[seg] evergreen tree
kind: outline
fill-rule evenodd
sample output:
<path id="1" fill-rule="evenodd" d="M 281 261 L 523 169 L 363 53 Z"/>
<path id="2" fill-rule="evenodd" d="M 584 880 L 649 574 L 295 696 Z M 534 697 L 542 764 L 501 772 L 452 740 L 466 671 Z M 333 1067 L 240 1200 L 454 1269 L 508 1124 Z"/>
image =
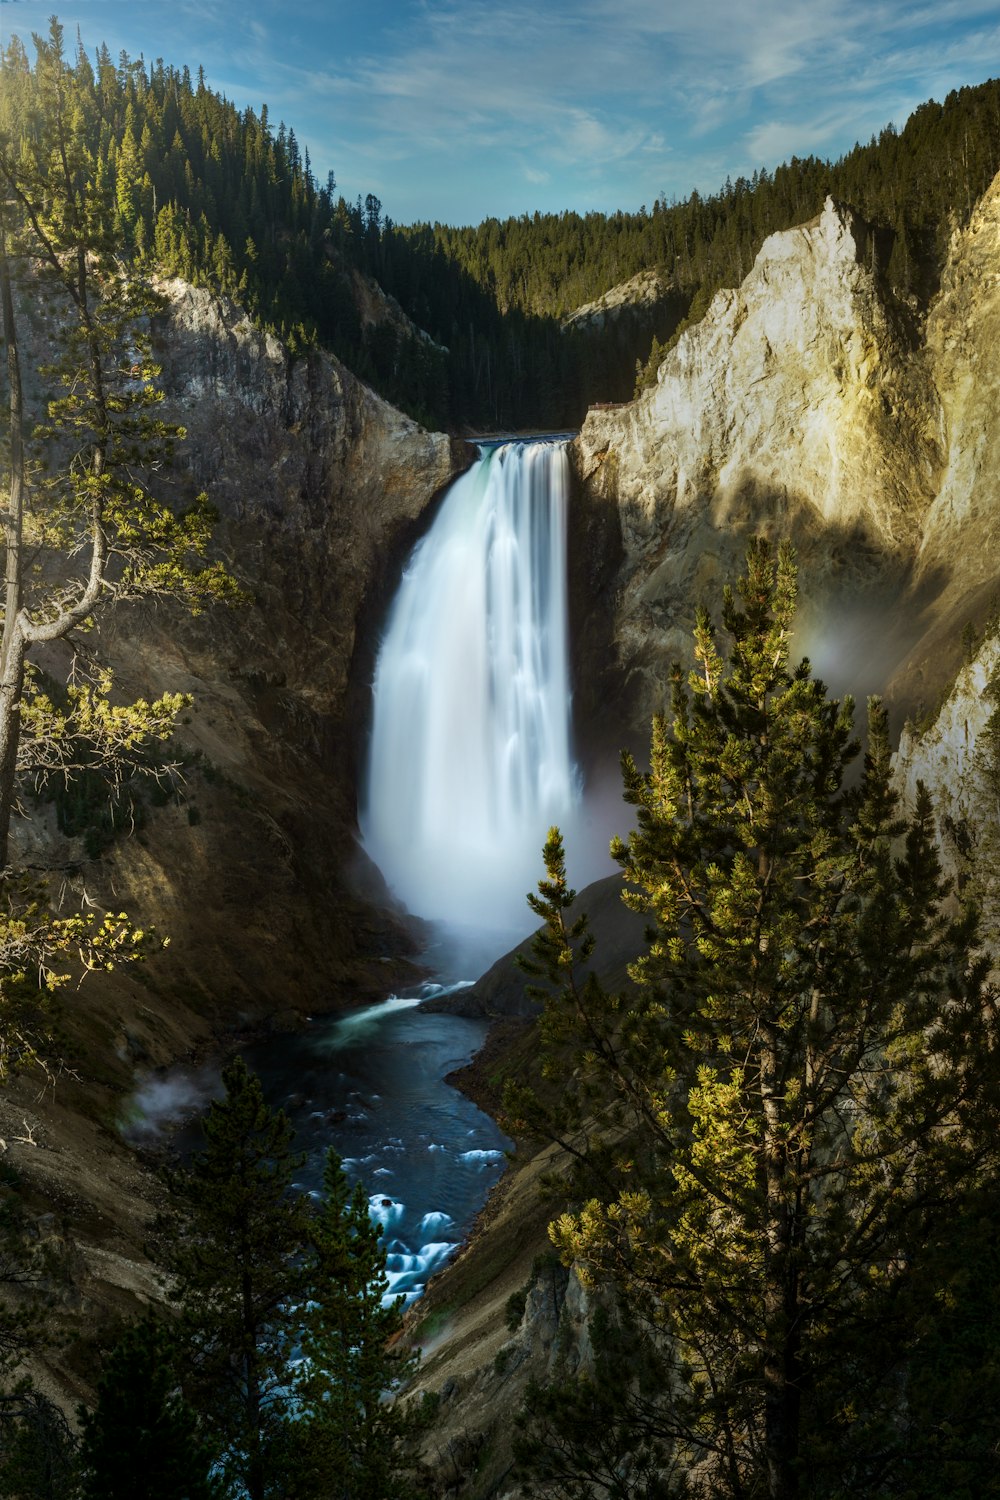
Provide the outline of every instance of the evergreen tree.
<path id="1" fill-rule="evenodd" d="M 180 1394 L 174 1344 L 165 1328 L 148 1318 L 126 1329 L 109 1355 L 97 1387 L 98 1399 L 94 1412 L 81 1411 L 81 1500 L 220 1500 L 222 1486 L 210 1477 L 214 1456 L 200 1431 L 197 1415 Z"/>
<path id="2" fill-rule="evenodd" d="M 75 1438 L 62 1412 L 51 1400 L 35 1388 L 24 1372 L 24 1360 L 53 1342 L 47 1323 L 53 1290 L 63 1276 L 59 1260 L 32 1232 L 34 1227 L 23 1211 L 17 1174 L 0 1159 L 0 1496 L 24 1500 L 48 1500 L 54 1495 L 72 1496 L 76 1469 Z"/>
<path id="3" fill-rule="evenodd" d="M 528 1493 L 550 1496 L 552 1500 L 589 1500 L 600 1496 L 612 1500 L 669 1500 L 683 1492 L 686 1482 L 671 1421 L 663 1421 L 663 1392 L 678 1377 L 662 1353 L 624 1309 L 599 1307 L 589 1323 L 589 1340 L 594 1352 L 593 1368 L 570 1380 L 529 1383 L 514 1442 L 514 1454 L 519 1476 L 528 1481 Z"/>
<path id="4" fill-rule="evenodd" d="M 10 866 L 9 827 L 19 785 L 27 776 L 60 773 L 66 778 L 98 765 L 129 776 L 140 767 L 149 742 L 168 738 L 185 697 L 167 693 L 154 704 L 114 705 L 110 676 L 70 689 L 65 712 L 40 690 L 29 659 L 55 641 L 64 639 L 114 602 L 150 596 L 178 599 L 195 611 L 209 599 L 238 596 L 222 566 L 204 561 L 213 518 L 204 495 L 179 514 L 154 496 L 151 485 L 172 439 L 180 435 L 153 415 L 159 398 L 148 321 L 159 305 L 143 277 L 126 273 L 115 250 L 110 169 L 113 142 L 104 138 L 93 73 L 66 63 L 61 26 L 53 18 L 47 39 L 36 38 L 37 64 L 33 74 L 19 45 L 3 54 L 0 96 L 0 310 L 6 354 L 8 424 L 1 462 L 6 497 L 0 530 L 4 559 L 0 680 L 0 1080 L 11 1067 L 37 1057 L 45 1029 L 38 1002 L 66 979 L 59 966 L 73 953 L 89 969 L 141 958 L 149 939 L 123 916 L 86 913 L 55 920 L 45 910 L 45 892 L 36 879 Z M 44 301 L 62 331 L 48 375 L 58 389 L 34 438 L 45 443 L 45 464 L 33 463 L 23 389 L 15 289 Z M 118 218 L 139 212 L 129 194 L 119 197 Z M 122 109 L 122 129 L 134 130 L 134 115 Z"/>
<path id="5" fill-rule="evenodd" d="M 337 1154 L 331 1149 L 325 1162 L 323 1202 L 312 1224 L 305 1273 L 309 1299 L 302 1312 L 302 1361 L 296 1383 L 302 1437 L 296 1436 L 303 1496 L 310 1497 L 338 1496 L 340 1500 L 393 1500 L 414 1490 L 413 1478 L 407 1475 L 404 1445 L 414 1426 L 401 1407 L 387 1400 L 413 1372 L 414 1360 L 386 1347 L 401 1331 L 402 1317 L 398 1302 L 386 1299 L 385 1254 L 381 1244 L 381 1226 L 370 1219 L 366 1194 L 360 1182 L 351 1191 Z"/>
<path id="6" fill-rule="evenodd" d="M 727 590 L 722 613 L 729 648 L 723 657 L 707 612 L 697 615 L 694 673 L 674 672 L 672 721 L 655 720 L 648 774 L 624 757 L 625 797 L 636 810 L 637 829 L 613 849 L 623 868 L 626 903 L 649 916 L 648 947 L 632 968 L 633 991 L 613 997 L 576 971 L 591 949 L 585 924 L 565 925 L 569 901 L 561 842 L 553 830 L 535 909 L 545 922 L 535 962 L 550 986 L 545 1035 L 573 1097 L 552 1124 L 590 1171 L 590 1198 L 552 1225 L 553 1240 L 586 1277 L 611 1280 L 686 1372 L 684 1384 L 665 1379 L 660 1424 L 718 1495 L 878 1493 L 918 1467 L 905 1374 L 916 1355 L 899 1310 L 935 1281 L 947 1235 L 1000 1202 L 1000 1017 L 970 914 L 951 915 L 935 849 L 929 798 L 923 788 L 908 823 L 897 813 L 884 708 L 871 702 L 863 775 L 850 787 L 852 704 L 832 702 L 805 662 L 789 663 L 796 580 L 790 553 L 755 542 L 736 596 Z M 541 1121 L 540 1109 L 522 1089 L 507 1100 L 514 1114 Z M 849 1491 L 829 1443 L 852 1453 Z M 865 1428 L 865 1396 L 886 1420 Z M 941 1348 L 963 1340 L 940 1323 Z M 580 1133 L 585 1114 L 597 1122 L 594 1140 Z M 998 1426 L 985 1405 L 978 1412 L 995 1439 Z"/>
<path id="7" fill-rule="evenodd" d="M 78 1500 L 78 1440 L 60 1407 L 24 1379 L 11 1388 L 0 1392 L 0 1496 L 5 1500 L 66 1500 Z"/>
<path id="8" fill-rule="evenodd" d="M 283 1495 L 289 1424 L 296 1405 L 291 1388 L 291 1366 L 298 1338 L 304 1283 L 301 1256 L 309 1234 L 308 1199 L 291 1188 L 302 1158 L 292 1153 L 292 1129 L 283 1113 L 272 1111 L 265 1103 L 260 1083 L 238 1056 L 222 1073 L 226 1097 L 213 1103 L 203 1123 L 204 1147 L 187 1168 L 166 1174 L 177 1225 L 164 1246 L 164 1261 L 172 1276 L 171 1296 L 180 1306 L 186 1388 L 216 1446 L 226 1478 L 243 1485 L 249 1500 L 273 1500 Z"/>

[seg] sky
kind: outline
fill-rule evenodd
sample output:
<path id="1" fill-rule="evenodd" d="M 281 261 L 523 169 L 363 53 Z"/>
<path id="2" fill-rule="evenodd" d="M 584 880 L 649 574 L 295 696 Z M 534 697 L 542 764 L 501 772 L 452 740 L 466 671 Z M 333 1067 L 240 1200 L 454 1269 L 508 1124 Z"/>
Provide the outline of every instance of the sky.
<path id="1" fill-rule="evenodd" d="M 658 199 L 714 191 L 725 181 L 798 155 L 836 156 L 893 122 L 900 126 L 920 102 L 1000 74 L 1000 0 L 934 0 L 595 0 L 262 0 L 0 0 L 1 35 L 44 33 L 54 7 L 72 45 L 77 28 L 89 52 L 105 41 L 111 50 L 205 70 L 207 83 L 242 107 L 267 103 L 273 123 L 284 120 L 310 152 L 313 170 L 322 182 L 331 170 L 346 198 L 377 194 L 385 212 L 399 224 L 425 220 L 461 224 L 537 211 L 637 209 Z"/>

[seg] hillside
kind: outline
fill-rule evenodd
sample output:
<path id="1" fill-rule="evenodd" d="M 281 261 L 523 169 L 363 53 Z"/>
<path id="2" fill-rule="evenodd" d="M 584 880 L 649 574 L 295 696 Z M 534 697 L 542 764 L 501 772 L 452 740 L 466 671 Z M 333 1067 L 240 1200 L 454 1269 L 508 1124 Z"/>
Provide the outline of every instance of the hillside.
<path id="1" fill-rule="evenodd" d="M 849 204 L 870 224 L 869 267 L 902 299 L 923 312 L 939 283 L 948 243 L 1000 167 L 1000 83 L 992 81 L 921 106 L 898 134 L 892 127 L 833 163 L 805 157 L 724 185 L 714 194 L 617 214 L 538 214 L 466 227 L 395 224 L 373 193 L 351 204 L 337 193 L 334 177 L 318 184 L 292 127 L 249 109 L 240 111 L 187 67 L 112 58 L 105 47 L 93 62 L 79 49 L 62 81 L 92 176 L 92 202 L 118 247 L 147 266 L 237 299 L 259 324 L 286 338 L 292 353 L 316 344 L 333 352 L 357 375 L 425 424 L 459 432 L 578 426 L 591 402 L 628 400 L 640 362 L 649 378 L 679 325 L 700 318 L 716 290 L 739 285 L 768 235 L 814 217 L 828 194 Z M 584 305 L 623 296 L 614 288 L 657 270 L 671 281 L 670 295 L 646 304 L 646 314 L 603 324 L 573 316 Z M 39 71 L 15 38 L 3 55 L 4 89 L 15 139 L 39 105 Z M 375 278 L 404 316 L 374 319 L 361 277 Z"/>

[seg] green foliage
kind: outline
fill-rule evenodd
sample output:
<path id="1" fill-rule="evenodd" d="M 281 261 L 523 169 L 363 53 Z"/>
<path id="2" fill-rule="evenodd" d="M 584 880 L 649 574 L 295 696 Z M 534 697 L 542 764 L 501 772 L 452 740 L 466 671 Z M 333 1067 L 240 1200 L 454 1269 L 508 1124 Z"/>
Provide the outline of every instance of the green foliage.
<path id="1" fill-rule="evenodd" d="M 56 1495 L 62 1500 L 76 1500 L 78 1471 L 77 1441 L 62 1410 L 24 1380 L 10 1389 L 0 1390 L 0 1496 L 5 1500 L 51 1500 Z"/>
<path id="2" fill-rule="evenodd" d="M 166 1174 L 174 1215 L 162 1256 L 171 1275 L 170 1296 L 179 1306 L 187 1389 L 206 1426 L 228 1482 L 242 1484 L 251 1500 L 268 1500 L 283 1494 L 288 1425 L 297 1406 L 290 1379 L 305 1286 L 301 1254 L 309 1236 L 308 1200 L 291 1189 L 302 1158 L 292 1152 L 292 1131 L 284 1114 L 273 1112 L 265 1103 L 260 1084 L 239 1057 L 224 1070 L 225 1098 L 212 1104 L 203 1124 L 204 1147 L 186 1168 Z"/>
<path id="3" fill-rule="evenodd" d="M 69 975 L 64 962 L 104 969 L 142 957 L 150 940 L 123 916 L 86 913 L 59 918 L 46 911 L 43 888 L 10 866 L 9 827 L 18 787 L 56 794 L 63 831 L 82 833 L 91 858 L 120 823 L 134 820 L 120 789 L 136 773 L 163 774 L 149 753 L 168 739 L 187 697 L 168 693 L 155 702 L 116 703 L 110 674 L 100 671 L 60 693 L 46 691 L 27 658 L 40 647 L 88 628 L 96 611 L 137 598 L 171 598 L 196 613 L 208 602 L 243 597 L 225 570 L 208 556 L 214 512 L 203 495 L 178 512 L 153 493 L 182 430 L 156 415 L 161 396 L 151 350 L 151 326 L 163 303 L 138 265 L 121 257 L 121 235 L 137 246 L 147 183 L 140 164 L 144 123 L 126 107 L 120 143 L 107 132 L 106 106 L 115 72 L 101 64 L 96 75 L 79 52 L 73 69 L 64 55 L 62 27 L 52 18 L 47 37 L 35 37 L 35 69 L 16 40 L 3 53 L 0 96 L 0 298 L 7 355 L 9 416 L 3 480 L 9 491 L 2 518 L 5 570 L 0 679 L 0 1077 L 16 1062 L 38 1060 L 45 997 Z M 31 459 L 21 382 L 18 324 L 13 288 L 19 282 L 59 331 L 52 364 L 41 372 L 52 385 L 43 422 L 33 436 L 45 459 Z"/>
<path id="4" fill-rule="evenodd" d="M 49 1500 L 52 1495 L 74 1496 L 75 1441 L 62 1412 L 25 1377 L 22 1364 L 28 1353 L 36 1353 L 51 1342 L 47 1329 L 47 1317 L 54 1293 L 62 1280 L 63 1269 L 59 1257 L 37 1237 L 21 1206 L 18 1177 L 0 1156 L 0 1496 L 21 1500 Z"/>
<path id="5" fill-rule="evenodd" d="M 153 494 L 159 468 L 184 432 L 156 415 L 162 396 L 152 355 L 151 324 L 164 304 L 141 267 L 122 262 L 101 147 L 110 152 L 100 84 L 79 56 L 75 71 L 64 58 L 62 28 L 53 20 L 47 40 L 36 36 L 37 63 L 32 72 L 16 39 L 3 57 L 4 103 L 0 110 L 0 183 L 6 203 L 5 275 L 12 263 L 59 318 L 62 331 L 52 364 L 43 372 L 56 386 L 36 437 L 57 460 L 33 475 L 34 504 L 23 515 L 24 539 L 48 553 L 65 553 L 56 582 L 45 567 L 33 573 L 17 555 L 21 539 L 8 525 L 8 549 L 22 570 L 19 588 L 26 617 L 22 631 L 30 641 L 62 637 L 105 601 L 162 595 L 181 600 L 195 613 L 208 600 L 241 597 L 223 568 L 205 557 L 216 515 L 203 494 L 179 513 Z M 76 578 L 72 558 L 84 559 Z"/>
<path id="6" fill-rule="evenodd" d="M 415 1430 L 416 1418 L 388 1400 L 413 1373 L 415 1359 L 387 1347 L 401 1333 L 402 1317 L 398 1301 L 384 1301 L 387 1290 L 380 1226 L 370 1221 L 367 1197 L 360 1182 L 351 1192 L 337 1154 L 330 1150 L 325 1166 L 323 1202 L 310 1228 L 305 1271 L 310 1297 L 302 1312 L 302 1363 L 296 1379 L 296 1393 L 301 1405 L 295 1445 L 303 1494 L 325 1494 L 331 1487 L 355 1500 L 392 1500 L 417 1490 L 403 1446 Z"/>
<path id="7" fill-rule="evenodd" d="M 598 1307 L 589 1325 L 589 1341 L 594 1351 L 593 1366 L 573 1378 L 557 1378 L 544 1385 L 533 1381 L 528 1388 L 514 1444 L 515 1468 L 528 1494 L 552 1496 L 554 1500 L 596 1500 L 601 1495 L 613 1500 L 671 1500 L 688 1492 L 684 1470 L 679 1464 L 669 1391 L 677 1379 L 668 1359 L 649 1336 L 619 1308 Z"/>
<path id="8" fill-rule="evenodd" d="M 632 393 L 637 359 L 646 385 L 679 327 L 699 319 L 716 289 L 740 283 L 767 235 L 813 217 L 828 192 L 855 207 L 876 228 L 866 252 L 870 263 L 901 293 L 925 304 L 934 292 L 953 225 L 965 222 L 1000 165 L 999 85 L 993 81 L 920 106 L 900 133 L 890 126 L 834 163 L 807 157 L 724 184 L 718 192 L 612 214 L 535 214 L 463 228 L 435 225 L 396 226 L 373 197 L 351 203 L 338 196 L 332 176 L 320 186 L 292 129 L 272 127 L 266 109 L 241 111 L 183 68 L 112 59 L 102 48 L 94 66 L 81 50 L 56 90 L 46 57 L 33 68 L 15 40 L 4 54 L 5 91 L 22 115 L 44 97 L 72 123 L 74 173 L 88 184 L 86 224 L 142 264 L 234 297 L 262 324 L 281 332 L 296 357 L 320 343 L 418 418 L 435 425 L 498 427 L 576 424 L 591 400 L 627 400 Z M 562 318 L 638 272 L 655 267 L 665 270 L 671 289 L 652 308 L 590 331 L 562 329 Z M 391 321 L 361 327 L 356 277 L 373 276 L 433 343 Z"/>
<path id="9" fill-rule="evenodd" d="M 225 1099 L 213 1103 L 203 1125 L 206 1145 L 186 1169 L 165 1173 L 173 1214 L 159 1225 L 172 1300 L 180 1307 L 176 1368 L 230 1492 L 256 1500 L 322 1500 L 334 1493 L 362 1500 L 391 1500 L 420 1490 L 407 1444 L 423 1420 L 387 1400 L 412 1373 L 415 1359 L 386 1347 L 402 1330 L 400 1307 L 383 1299 L 387 1287 L 380 1226 L 372 1224 L 363 1187 L 350 1188 L 335 1152 L 327 1158 L 322 1199 L 317 1207 L 292 1185 L 303 1158 L 292 1153 L 288 1120 L 265 1105 L 259 1081 L 238 1058 L 224 1070 Z"/>
<path id="10" fill-rule="evenodd" d="M 151 704 L 141 699 L 129 704 L 114 704 L 114 680 L 110 670 L 98 670 L 90 681 L 72 682 L 64 688 L 28 665 L 21 709 L 21 734 L 18 749 L 21 777 L 29 781 L 35 798 L 55 805 L 58 829 L 69 837 L 82 836 L 87 857 L 97 859 L 118 835 L 143 828 L 146 818 L 143 789 L 152 805 L 164 805 L 173 790 L 176 766 L 163 758 L 161 749 L 173 735 L 178 714 L 193 702 L 188 695 L 167 693 Z"/>
<path id="11" fill-rule="evenodd" d="M 200 1430 L 196 1412 L 185 1402 L 178 1388 L 177 1354 L 172 1339 L 164 1327 L 148 1318 L 126 1328 L 111 1351 L 98 1383 L 98 1400 L 93 1412 L 80 1409 L 82 1490 L 80 1500 L 214 1500 L 222 1495 L 221 1483 L 209 1477 L 213 1464 L 212 1450 Z"/>
<path id="12" fill-rule="evenodd" d="M 687 1459 L 709 1462 L 718 1494 L 842 1493 L 819 1459 L 832 1423 L 861 1464 L 875 1462 L 878 1443 L 852 1393 L 877 1390 L 891 1367 L 905 1372 L 911 1344 L 888 1312 L 936 1283 L 944 1237 L 980 1201 L 994 1201 L 1000 1179 L 1000 1020 L 971 915 L 951 916 L 935 850 L 929 797 L 921 787 L 912 819 L 901 819 L 890 781 L 886 711 L 871 702 L 863 773 L 855 786 L 846 777 L 859 748 L 852 736 L 852 704 L 831 702 L 804 662 L 792 667 L 787 649 L 796 600 L 793 559 L 754 542 L 736 593 L 725 591 L 723 652 L 707 612 L 699 612 L 691 677 L 674 672 L 672 715 L 655 720 L 648 773 L 623 757 L 625 796 L 636 812 L 636 830 L 612 847 L 626 877 L 624 900 L 649 918 L 647 949 L 631 968 L 633 990 L 609 998 L 577 971 L 590 950 L 585 921 L 566 928 L 567 891 L 561 843 L 551 834 L 536 909 L 546 924 L 536 944 L 537 966 L 550 981 L 546 1035 L 559 1041 L 579 1120 L 584 1100 L 595 1144 L 578 1128 L 568 1141 L 590 1183 L 588 1199 L 553 1223 L 552 1239 L 587 1281 L 615 1284 L 634 1317 L 644 1319 L 676 1353 L 685 1379 L 683 1402 L 673 1401 L 668 1421 Z M 565 1139 L 574 1117 L 564 1105 L 548 1133 Z M 904 1399 L 899 1386 L 883 1401 L 890 1428 Z M 545 1111 L 534 1106 L 534 1124 L 546 1129 Z"/>
<path id="13" fill-rule="evenodd" d="M 53 915 L 46 885 L 27 874 L 9 873 L 0 884 L 0 1081 L 6 1081 L 16 1070 L 33 1065 L 52 1077 L 48 1056 L 52 1043 L 53 1000 L 75 975 L 97 972 L 143 961 L 150 953 L 168 945 L 152 930 L 135 926 L 127 914 L 86 910 L 62 916 Z"/>

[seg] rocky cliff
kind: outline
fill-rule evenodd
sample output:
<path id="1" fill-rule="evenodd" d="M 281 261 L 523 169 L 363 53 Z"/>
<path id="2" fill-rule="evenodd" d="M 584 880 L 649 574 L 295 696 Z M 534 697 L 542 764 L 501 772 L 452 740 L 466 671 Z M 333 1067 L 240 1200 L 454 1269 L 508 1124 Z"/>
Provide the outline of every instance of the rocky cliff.
<path id="1" fill-rule="evenodd" d="M 167 417 L 187 429 L 169 485 L 180 504 L 204 488 L 221 514 L 215 543 L 251 599 L 245 607 L 213 610 L 196 618 L 160 608 L 123 610 L 103 617 L 97 652 L 114 667 L 122 693 L 147 697 L 169 688 L 192 693 L 195 704 L 180 726 L 177 749 L 185 761 L 180 794 L 164 807 L 148 807 L 139 839 L 113 845 L 100 861 L 83 865 L 88 890 L 100 903 L 112 889 L 173 937 L 170 963 L 159 965 L 152 981 L 216 1019 L 251 1020 L 284 1008 L 307 1010 L 353 998 L 358 988 L 378 987 L 371 968 L 388 954 L 385 933 L 349 892 L 356 761 L 363 734 L 365 689 L 377 627 L 403 553 L 431 502 L 462 462 L 462 451 L 443 434 L 428 434 L 372 393 L 335 360 L 319 353 L 292 360 L 278 340 L 208 293 L 175 280 L 164 285 L 168 309 L 156 333 Z"/>
<path id="2" fill-rule="evenodd" d="M 412 943 L 400 921 L 364 898 L 386 899 L 376 875 L 358 868 L 353 834 L 355 770 L 377 626 L 405 552 L 439 491 L 466 461 L 465 446 L 423 431 L 372 393 L 335 360 L 319 353 L 292 361 L 281 343 L 205 292 L 172 280 L 155 344 L 163 367 L 164 416 L 188 429 L 173 472 L 161 477 L 180 503 L 205 488 L 220 511 L 216 547 L 251 598 L 246 606 L 192 617 L 161 606 L 109 613 L 84 646 L 115 670 L 119 692 L 130 697 L 180 690 L 194 695 L 176 736 L 183 777 L 170 797 L 140 798 L 135 836 L 112 843 L 92 858 L 83 835 L 60 835 L 52 805 L 35 808 L 14 830 L 22 855 L 57 872 L 51 890 L 61 901 L 129 911 L 172 940 L 164 954 L 132 974 L 92 976 L 67 994 L 62 1045 L 75 1071 L 40 1099 L 37 1079 L 19 1079 L 0 1099 L 0 1157 L 18 1171 L 42 1233 L 68 1255 L 74 1283 L 64 1298 L 68 1323 L 91 1333 L 110 1312 L 132 1308 L 156 1289 L 141 1247 L 158 1190 L 116 1134 L 123 1103 L 137 1076 L 232 1031 L 286 1024 L 300 1014 L 381 995 L 409 966 Z M 42 1385 L 71 1402 L 85 1395 L 95 1365 L 79 1347 L 58 1354 Z M 44 663 L 54 674 L 68 665 L 68 649 L 59 646 Z"/>
<path id="3" fill-rule="evenodd" d="M 684 653 L 694 602 L 717 593 L 721 578 L 734 576 L 748 534 L 791 535 L 799 550 L 802 586 L 801 645 L 837 687 L 883 688 L 917 641 L 994 575 L 990 551 L 998 508 L 990 456 L 1000 436 L 995 400 L 995 286 L 1000 268 L 1000 186 L 994 183 L 967 231 L 956 235 L 942 288 L 924 331 L 872 272 L 868 231 L 852 212 L 829 201 L 817 221 L 768 238 L 740 289 L 718 292 L 702 322 L 687 331 L 661 365 L 656 386 L 623 410 L 591 411 L 575 446 L 576 472 L 585 495 L 616 509 L 624 544 L 612 645 L 625 682 L 627 717 L 642 724 L 659 701 L 662 663 Z M 908 698 L 930 691 L 910 670 Z M 976 557 L 968 556 L 971 526 Z"/>
<path id="4" fill-rule="evenodd" d="M 649 317 L 660 305 L 676 299 L 676 289 L 668 275 L 661 268 L 650 268 L 639 272 L 627 281 L 613 286 L 599 298 L 577 307 L 563 319 L 563 327 L 588 331 L 597 331 L 613 325 L 619 318 L 643 312 Z"/>
<path id="5" fill-rule="evenodd" d="M 1000 935 L 996 929 L 998 881 L 997 857 L 1000 852 L 1000 737 L 990 722 L 1000 707 L 1000 639 L 995 633 L 986 637 L 961 669 L 940 707 L 921 722 L 905 725 L 894 764 L 894 780 L 908 810 L 914 807 L 919 781 L 932 793 L 937 842 L 945 874 L 961 892 L 971 880 L 986 919 L 987 935 L 995 945 Z"/>

